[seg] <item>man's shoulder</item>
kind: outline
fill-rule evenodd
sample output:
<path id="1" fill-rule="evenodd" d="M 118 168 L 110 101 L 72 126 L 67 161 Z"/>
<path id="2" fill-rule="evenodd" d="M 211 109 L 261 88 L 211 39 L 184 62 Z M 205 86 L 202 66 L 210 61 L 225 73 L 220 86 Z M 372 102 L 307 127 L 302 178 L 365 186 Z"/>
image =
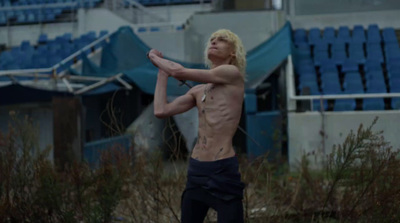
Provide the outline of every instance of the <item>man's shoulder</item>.
<path id="1" fill-rule="evenodd" d="M 215 68 L 214 68 L 216 73 L 220 73 L 219 74 L 228 78 L 231 80 L 231 84 L 238 85 L 236 84 L 241 84 L 244 80 L 244 79 L 238 68 L 236 66 L 228 64 L 223 64 L 225 65 L 221 65 Z"/>

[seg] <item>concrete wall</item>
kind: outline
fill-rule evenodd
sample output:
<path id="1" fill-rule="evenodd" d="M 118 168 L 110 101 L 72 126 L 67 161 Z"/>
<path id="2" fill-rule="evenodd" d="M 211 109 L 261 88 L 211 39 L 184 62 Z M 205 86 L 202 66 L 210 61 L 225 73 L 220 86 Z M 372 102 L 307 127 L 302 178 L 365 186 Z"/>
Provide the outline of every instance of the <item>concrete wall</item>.
<path id="1" fill-rule="evenodd" d="M 357 12 L 352 13 L 328 14 L 309 15 L 295 16 L 291 16 L 287 19 L 289 19 L 294 29 L 298 28 L 302 28 L 309 29 L 314 27 L 323 28 L 328 26 L 332 26 L 337 29 L 338 27 L 343 25 L 351 27 L 355 25 L 362 25 L 366 27 L 370 24 L 377 24 L 381 28 L 389 27 L 393 27 L 396 29 L 400 29 L 400 10 L 387 10 L 385 11 Z"/>
<path id="2" fill-rule="evenodd" d="M 400 142 L 399 137 L 400 133 L 400 129 L 396 120 L 400 120 L 400 111 L 377 111 L 369 112 L 326 112 L 323 116 L 318 112 L 294 113 L 289 113 L 288 118 L 289 163 L 292 170 L 295 170 L 298 166 L 299 162 L 304 154 L 308 155 L 311 166 L 315 168 L 321 168 L 323 157 L 331 152 L 334 144 L 342 144 L 351 130 L 356 132 L 361 124 L 368 128 L 376 117 L 380 118 L 372 130 L 377 131 L 384 131 L 383 135 L 386 141 L 390 142 L 394 149 L 400 149 Z"/>
<path id="3" fill-rule="evenodd" d="M 188 27 L 185 35 L 185 57 L 189 61 L 199 63 L 204 62 L 203 57 L 204 47 L 206 46 L 206 42 L 211 34 L 217 30 L 223 28 L 231 30 L 240 37 L 246 50 L 250 50 L 257 46 L 261 43 L 266 40 L 283 26 L 285 22 L 285 14 L 281 11 L 246 11 L 240 12 L 209 13 L 195 14 L 188 22 Z"/>

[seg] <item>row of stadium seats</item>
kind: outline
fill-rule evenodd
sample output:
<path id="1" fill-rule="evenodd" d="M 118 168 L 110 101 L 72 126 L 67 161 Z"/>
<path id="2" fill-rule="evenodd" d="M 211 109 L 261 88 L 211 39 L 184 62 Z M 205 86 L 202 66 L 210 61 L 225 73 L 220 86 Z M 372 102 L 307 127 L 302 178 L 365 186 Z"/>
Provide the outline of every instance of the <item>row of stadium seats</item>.
<path id="1" fill-rule="evenodd" d="M 0 70 L 28 69 L 35 68 L 48 68 L 58 63 L 70 55 L 81 49 L 95 40 L 100 37 L 107 34 L 107 31 L 101 31 L 98 37 L 95 32 L 91 31 L 73 40 L 71 33 L 66 33 L 62 36 L 58 36 L 54 39 L 49 40 L 45 34 L 40 35 L 37 46 L 32 46 L 29 41 L 23 41 L 19 47 L 15 47 L 10 50 L 2 52 L 0 55 Z M 89 49 L 86 53 L 90 53 Z"/>
<path id="2" fill-rule="evenodd" d="M 376 25 L 370 25 L 365 33 L 359 26 L 355 26 L 351 36 L 348 27 L 340 27 L 337 33 L 330 27 L 325 28 L 321 37 L 319 29 L 311 29 L 308 33 L 303 29 L 295 30 L 293 38 L 296 47 L 294 51 L 294 63 L 297 76 L 296 80 L 298 93 L 315 95 L 326 94 L 351 94 L 400 92 L 400 51 L 397 37 L 393 28 L 387 28 L 383 29 L 382 34 Z M 400 99 L 387 99 L 380 98 L 376 99 L 366 99 L 362 100 L 362 109 L 369 110 L 400 109 Z M 356 109 L 356 100 L 352 99 L 336 100 L 332 109 L 335 110 L 352 110 Z M 321 109 L 320 101 L 314 101 L 315 109 Z M 328 104 L 326 100 L 322 105 L 326 111 Z M 305 88 L 310 92 L 303 92 Z"/>
<path id="3" fill-rule="evenodd" d="M 26 24 L 44 22 L 52 22 L 56 21 L 57 17 L 61 15 L 64 12 L 69 12 L 75 10 L 81 6 L 86 7 L 93 7 L 99 4 L 101 0 L 84 0 L 80 1 L 74 0 L 66 0 L 42 1 L 44 0 L 22 1 L 21 0 L 8 5 L 11 3 L 9 2 L 2 7 L 13 6 L 17 6 L 36 5 L 40 4 L 61 3 L 66 3 L 79 2 L 74 6 L 68 6 L 45 8 L 17 9 L 12 9 L 8 10 L 0 11 L 0 25 L 5 25 L 9 23 L 14 24 Z"/>
<path id="4" fill-rule="evenodd" d="M 79 4 L 88 4 L 91 2 L 94 4 L 98 3 L 102 0 L 19 0 L 13 1 L 7 0 L 4 0 L 0 1 L 0 6 L 3 7 L 14 7 L 18 6 L 37 5 L 45 4 L 64 3 L 69 3 L 76 2 Z"/>

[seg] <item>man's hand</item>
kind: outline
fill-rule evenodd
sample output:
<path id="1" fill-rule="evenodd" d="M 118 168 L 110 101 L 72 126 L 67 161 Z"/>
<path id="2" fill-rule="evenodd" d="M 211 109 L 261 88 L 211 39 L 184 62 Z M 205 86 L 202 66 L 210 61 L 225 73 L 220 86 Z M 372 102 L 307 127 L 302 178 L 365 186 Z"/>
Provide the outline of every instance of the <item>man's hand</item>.
<path id="1" fill-rule="evenodd" d="M 155 49 L 151 49 L 147 55 L 149 59 L 152 59 L 151 57 L 153 56 L 151 55 L 159 56 L 157 57 L 163 58 L 163 57 L 162 53 Z"/>

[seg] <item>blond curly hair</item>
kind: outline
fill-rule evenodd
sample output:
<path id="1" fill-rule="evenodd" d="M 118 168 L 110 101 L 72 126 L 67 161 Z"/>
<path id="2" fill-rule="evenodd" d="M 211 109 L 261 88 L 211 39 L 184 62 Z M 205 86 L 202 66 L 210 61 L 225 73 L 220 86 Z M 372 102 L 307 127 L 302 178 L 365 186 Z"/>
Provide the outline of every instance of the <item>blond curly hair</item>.
<path id="1" fill-rule="evenodd" d="M 246 66 L 246 52 L 243 45 L 241 40 L 236 34 L 229 30 L 225 29 L 219 29 L 211 35 L 206 44 L 205 53 L 204 51 L 205 59 L 205 63 L 208 68 L 212 67 L 212 63 L 208 58 L 208 48 L 210 47 L 211 41 L 212 38 L 221 37 L 223 37 L 227 39 L 230 44 L 232 44 L 235 54 L 235 56 L 232 62 L 232 65 L 236 66 L 239 70 L 242 75 L 244 80 L 246 79 L 246 72 L 245 74 Z"/>

